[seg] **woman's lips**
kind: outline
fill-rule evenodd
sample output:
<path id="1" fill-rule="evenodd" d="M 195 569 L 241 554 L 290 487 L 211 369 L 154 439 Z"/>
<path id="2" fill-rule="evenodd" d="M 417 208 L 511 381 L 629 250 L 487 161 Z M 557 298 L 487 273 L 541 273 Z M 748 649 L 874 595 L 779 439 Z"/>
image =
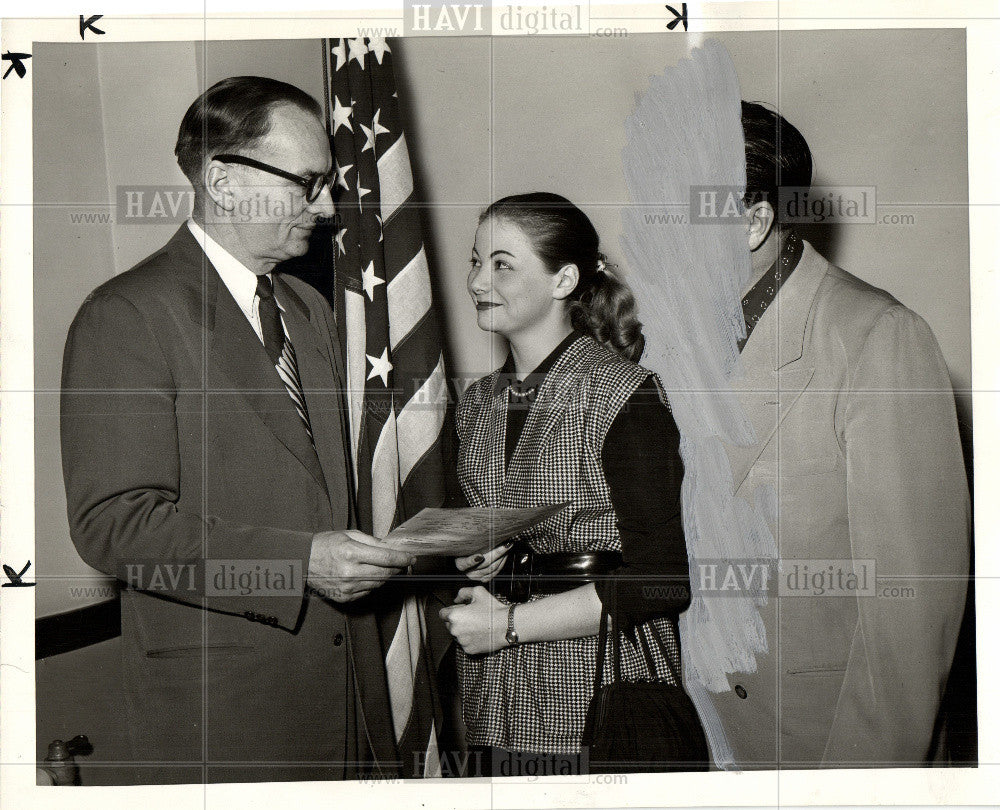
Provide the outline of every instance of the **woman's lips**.
<path id="1" fill-rule="evenodd" d="M 476 301 L 476 307 L 478 311 L 485 311 L 493 308 L 499 306 L 499 304 L 492 302 L 480 302 Z"/>

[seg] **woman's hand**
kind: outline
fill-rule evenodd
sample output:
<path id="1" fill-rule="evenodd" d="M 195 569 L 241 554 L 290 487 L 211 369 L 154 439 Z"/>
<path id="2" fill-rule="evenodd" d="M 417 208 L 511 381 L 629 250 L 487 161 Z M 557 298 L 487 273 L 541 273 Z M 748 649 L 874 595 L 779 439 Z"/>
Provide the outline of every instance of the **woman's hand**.
<path id="1" fill-rule="evenodd" d="M 455 563 L 458 569 L 466 574 L 469 578 L 481 583 L 485 583 L 491 581 L 503 567 L 506 557 L 514 542 L 509 542 L 498 546 L 488 552 L 465 557 L 456 558 Z"/>
<path id="2" fill-rule="evenodd" d="M 507 646 L 506 637 L 508 607 L 495 598 L 482 586 L 462 588 L 457 594 L 454 605 L 440 609 L 439 615 L 457 642 L 468 655 L 492 652 Z"/>

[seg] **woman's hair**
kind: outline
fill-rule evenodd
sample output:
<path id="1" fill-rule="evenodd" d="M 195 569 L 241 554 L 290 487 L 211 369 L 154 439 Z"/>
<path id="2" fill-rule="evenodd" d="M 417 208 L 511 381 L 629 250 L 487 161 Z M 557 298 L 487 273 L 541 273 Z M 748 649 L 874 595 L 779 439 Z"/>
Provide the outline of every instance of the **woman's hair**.
<path id="1" fill-rule="evenodd" d="M 479 222 L 494 218 L 516 225 L 531 239 L 535 253 L 541 258 L 549 272 L 554 274 L 566 264 L 575 264 L 579 271 L 579 281 L 567 300 L 572 325 L 631 361 L 638 361 L 643 352 L 644 341 L 633 295 L 629 287 L 614 274 L 599 249 L 598 234 L 588 217 L 570 201 L 556 194 L 537 192 L 505 197 L 492 203 L 480 216 Z"/>

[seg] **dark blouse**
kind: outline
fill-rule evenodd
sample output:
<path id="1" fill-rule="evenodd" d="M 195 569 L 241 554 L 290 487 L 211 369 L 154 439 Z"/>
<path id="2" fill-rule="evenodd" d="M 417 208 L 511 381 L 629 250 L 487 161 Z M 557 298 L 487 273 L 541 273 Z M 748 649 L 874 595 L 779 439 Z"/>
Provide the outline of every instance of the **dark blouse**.
<path id="1" fill-rule="evenodd" d="M 649 377 L 637 388 L 610 426 L 602 451 L 602 465 L 617 519 L 622 545 L 623 564 L 612 577 L 594 583 L 602 603 L 611 603 L 613 586 L 618 590 L 619 622 L 637 624 L 659 616 L 680 614 L 690 602 L 688 561 L 680 505 L 683 466 L 679 451 L 680 434 L 669 408 L 662 403 L 654 378 Z M 497 393 L 510 384 L 511 394 L 507 417 L 505 455 L 508 463 L 516 445 L 539 384 L 559 357 L 581 334 L 575 330 L 523 381 L 517 380 L 510 355 L 499 376 Z M 448 507 L 467 506 L 458 481 L 455 460 L 457 456 L 457 437 L 448 455 Z"/>

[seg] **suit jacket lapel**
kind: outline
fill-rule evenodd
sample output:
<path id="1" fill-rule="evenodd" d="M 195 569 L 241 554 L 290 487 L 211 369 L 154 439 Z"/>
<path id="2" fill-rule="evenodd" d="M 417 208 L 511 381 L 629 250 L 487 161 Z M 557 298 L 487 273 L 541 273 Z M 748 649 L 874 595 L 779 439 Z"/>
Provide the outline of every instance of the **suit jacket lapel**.
<path id="1" fill-rule="evenodd" d="M 324 488 L 325 482 L 317 456 L 291 399 L 248 320 L 223 283 L 185 224 L 166 247 L 178 264 L 179 271 L 189 276 L 191 296 L 189 303 L 192 320 L 205 326 L 208 336 L 208 360 L 206 383 L 209 394 L 223 410 L 225 397 L 238 397 L 249 405 L 251 409 Z"/>
<path id="2" fill-rule="evenodd" d="M 315 447 L 334 511 L 346 525 L 348 511 L 347 494 L 349 489 L 346 436 L 346 402 L 344 398 L 344 386 L 337 372 L 338 364 L 334 347 L 322 339 L 313 315 L 307 306 L 280 274 L 275 274 L 275 294 L 284 309 L 283 317 L 295 351 L 299 374 L 315 440 Z"/>
<path id="3" fill-rule="evenodd" d="M 752 444 L 743 446 L 727 444 L 726 448 L 729 455 L 734 477 L 734 489 L 738 491 L 745 481 L 751 470 L 773 438 L 783 420 L 809 383 L 814 373 L 814 368 L 796 362 L 782 369 L 764 368 L 754 369 L 735 384 L 734 388 L 738 393 L 745 412 L 752 425 L 756 439 Z"/>
<path id="4" fill-rule="evenodd" d="M 806 336 L 812 304 L 829 264 L 805 241 L 799 264 L 783 285 L 776 298 L 756 326 L 741 355 L 742 377 L 734 382 L 734 388 L 754 429 L 756 440 L 748 446 L 726 445 L 733 469 L 735 490 L 739 490 L 753 467 L 773 438 L 783 420 L 809 383 L 814 373 L 814 365 L 804 356 Z"/>

